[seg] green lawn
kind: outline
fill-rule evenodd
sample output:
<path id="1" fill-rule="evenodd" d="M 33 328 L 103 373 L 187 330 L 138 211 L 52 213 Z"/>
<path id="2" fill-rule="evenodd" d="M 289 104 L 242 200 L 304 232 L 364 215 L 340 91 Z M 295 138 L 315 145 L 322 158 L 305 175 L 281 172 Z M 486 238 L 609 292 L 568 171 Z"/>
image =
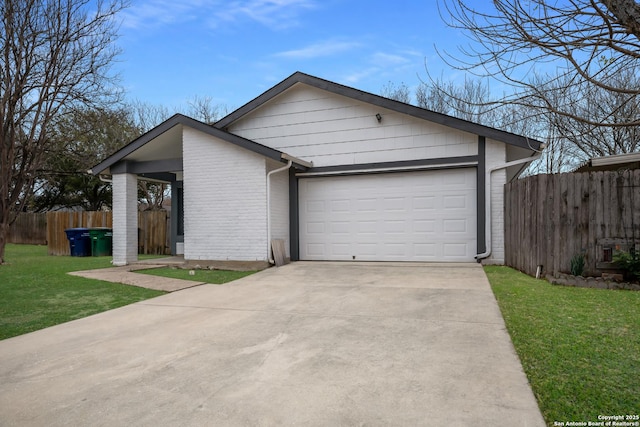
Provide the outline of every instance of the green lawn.
<path id="1" fill-rule="evenodd" d="M 490 281 L 511 337 L 547 423 L 572 421 L 577 422 L 598 421 L 598 415 L 640 415 L 640 292 L 590 289 L 554 286 L 543 280 L 537 280 L 507 267 L 486 266 L 485 270 Z"/>
<path id="2" fill-rule="evenodd" d="M 0 265 L 0 339 L 4 339 L 83 317 L 157 296 L 163 292 L 71 276 L 66 272 L 99 268 L 110 267 L 111 257 L 64 257 L 48 256 L 46 246 L 20 245 L 6 245 L 6 265 Z"/>
<path id="3" fill-rule="evenodd" d="M 255 273 L 257 271 L 238 271 L 216 270 L 193 270 L 193 275 L 190 274 L 190 270 L 166 267 L 167 268 L 157 268 L 145 270 L 139 270 L 135 272 L 165 277 L 204 282 L 214 284 L 222 284 L 242 278 Z"/>

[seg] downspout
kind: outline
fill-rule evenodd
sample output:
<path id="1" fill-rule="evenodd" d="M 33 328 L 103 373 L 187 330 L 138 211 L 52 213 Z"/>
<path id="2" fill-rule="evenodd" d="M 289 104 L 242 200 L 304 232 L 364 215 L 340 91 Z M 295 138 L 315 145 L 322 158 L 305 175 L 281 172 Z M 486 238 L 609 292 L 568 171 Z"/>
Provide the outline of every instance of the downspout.
<path id="1" fill-rule="evenodd" d="M 492 252 L 492 242 L 491 237 L 492 233 L 491 224 L 491 176 L 492 172 L 514 166 L 538 160 L 541 156 L 543 152 L 539 152 L 534 156 L 516 160 L 491 168 L 486 171 L 485 188 L 485 243 L 486 252 L 476 255 L 475 258 L 478 262 L 489 257 Z"/>
<path id="2" fill-rule="evenodd" d="M 113 181 L 112 179 L 106 178 L 103 175 L 99 174 L 98 177 L 102 182 L 111 184 Z M 91 170 L 89 170 L 88 173 L 91 174 Z"/>
<path id="3" fill-rule="evenodd" d="M 270 179 L 272 174 L 278 173 L 289 169 L 292 165 L 293 161 L 289 158 L 287 165 L 269 172 L 268 171 L 266 184 L 267 188 L 267 238 L 268 262 L 273 265 L 275 262 L 272 256 L 271 247 L 271 202 Z"/>

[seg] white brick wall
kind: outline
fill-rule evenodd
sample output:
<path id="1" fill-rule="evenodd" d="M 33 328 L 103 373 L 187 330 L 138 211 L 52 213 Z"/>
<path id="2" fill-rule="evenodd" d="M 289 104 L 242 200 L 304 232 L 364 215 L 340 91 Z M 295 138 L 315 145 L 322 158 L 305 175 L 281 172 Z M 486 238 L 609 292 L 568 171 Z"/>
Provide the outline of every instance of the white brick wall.
<path id="1" fill-rule="evenodd" d="M 504 186 L 506 182 L 506 169 L 501 169 L 492 173 L 491 178 L 491 227 L 492 255 L 483 263 L 503 264 L 505 259 L 504 240 Z M 504 143 L 490 140 L 486 140 L 487 171 L 493 167 L 501 165 L 506 162 L 506 147 Z"/>
<path id="2" fill-rule="evenodd" d="M 138 227 L 137 190 L 137 179 L 136 175 L 128 174 L 114 174 L 112 183 L 113 189 L 113 264 L 117 266 L 126 265 L 137 260 L 138 240 Z"/>
<path id="3" fill-rule="evenodd" d="M 184 254 L 186 260 L 220 260 L 263 261 L 267 260 L 266 215 L 266 160 L 261 156 L 193 129 L 185 127 L 183 134 L 184 202 L 185 226 Z"/>
<path id="4" fill-rule="evenodd" d="M 285 170 L 271 175 L 271 239 L 285 239 L 286 256 L 290 256 L 289 214 L 289 171 Z M 270 161 L 268 163 L 268 171 L 269 171 L 285 166 L 281 163 Z"/>

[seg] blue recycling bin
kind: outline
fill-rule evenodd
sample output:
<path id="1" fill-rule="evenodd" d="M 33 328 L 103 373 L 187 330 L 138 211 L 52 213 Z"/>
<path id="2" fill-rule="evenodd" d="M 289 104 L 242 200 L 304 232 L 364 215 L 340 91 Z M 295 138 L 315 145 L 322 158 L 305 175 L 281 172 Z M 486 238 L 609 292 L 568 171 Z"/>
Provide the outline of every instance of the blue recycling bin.
<path id="1" fill-rule="evenodd" d="M 87 256 L 91 256 L 91 240 L 89 230 L 88 228 L 72 228 L 70 229 L 66 229 L 65 232 L 69 241 L 70 246 L 70 250 L 71 256 L 82 257 Z"/>

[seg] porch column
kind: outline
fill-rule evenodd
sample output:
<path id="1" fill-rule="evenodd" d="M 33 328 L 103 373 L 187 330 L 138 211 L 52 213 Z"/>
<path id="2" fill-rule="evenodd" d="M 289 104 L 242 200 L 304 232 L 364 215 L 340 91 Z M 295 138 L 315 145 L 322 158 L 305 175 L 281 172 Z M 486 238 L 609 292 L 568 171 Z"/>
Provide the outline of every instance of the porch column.
<path id="1" fill-rule="evenodd" d="M 112 175 L 113 206 L 113 266 L 122 266 L 137 261 L 138 257 L 138 219 L 137 196 L 137 177 L 135 174 L 124 173 Z"/>

